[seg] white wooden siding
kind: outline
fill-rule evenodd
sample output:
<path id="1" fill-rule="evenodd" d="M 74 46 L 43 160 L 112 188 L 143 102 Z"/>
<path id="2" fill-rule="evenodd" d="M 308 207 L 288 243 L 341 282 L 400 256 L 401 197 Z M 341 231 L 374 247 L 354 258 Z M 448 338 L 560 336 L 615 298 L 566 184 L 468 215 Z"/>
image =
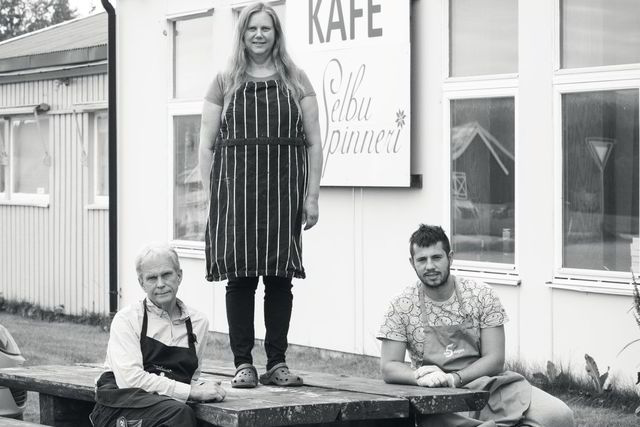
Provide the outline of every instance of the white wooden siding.
<path id="1" fill-rule="evenodd" d="M 70 79 L 68 86 L 52 80 L 15 83 L 0 85 L 0 108 L 4 108 L 47 103 L 52 108 L 49 113 L 51 133 L 50 150 L 52 158 L 49 207 L 0 205 L 0 291 L 5 298 L 12 300 L 23 300 L 51 309 L 63 305 L 66 314 L 108 313 L 108 209 L 87 209 L 91 203 L 89 159 L 83 160 L 83 146 L 89 155 L 88 136 L 89 112 L 79 113 L 78 121 L 70 111 L 76 104 L 103 102 L 107 101 L 107 75 L 101 74 Z M 75 128 L 79 124 L 81 133 Z"/>

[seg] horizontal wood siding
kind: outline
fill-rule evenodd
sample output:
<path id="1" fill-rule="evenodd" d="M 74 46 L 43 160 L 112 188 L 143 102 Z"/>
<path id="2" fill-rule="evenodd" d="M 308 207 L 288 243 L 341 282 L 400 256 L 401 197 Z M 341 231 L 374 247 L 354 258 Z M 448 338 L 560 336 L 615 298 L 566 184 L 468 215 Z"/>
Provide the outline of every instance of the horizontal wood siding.
<path id="1" fill-rule="evenodd" d="M 107 75 L 94 75 L 70 79 L 69 85 L 60 84 L 54 80 L 48 80 L 0 85 L 0 108 L 17 107 L 45 103 L 51 105 L 50 122 L 51 133 L 50 150 L 52 158 L 50 177 L 50 202 L 48 208 L 27 206 L 0 205 L 0 291 L 5 298 L 30 302 L 49 309 L 63 308 L 66 314 L 108 313 L 108 209 L 86 209 L 91 203 L 88 133 L 89 113 L 78 113 L 78 118 L 72 113 L 56 114 L 72 108 L 77 104 L 107 101 Z"/>

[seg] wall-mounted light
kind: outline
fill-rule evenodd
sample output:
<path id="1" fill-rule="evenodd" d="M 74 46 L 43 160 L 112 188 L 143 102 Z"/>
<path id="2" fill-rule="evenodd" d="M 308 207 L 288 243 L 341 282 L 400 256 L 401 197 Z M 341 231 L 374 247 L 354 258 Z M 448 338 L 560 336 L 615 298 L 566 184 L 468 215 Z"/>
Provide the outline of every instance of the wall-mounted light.
<path id="1" fill-rule="evenodd" d="M 70 78 L 68 77 L 63 77 L 55 80 L 56 87 L 57 86 L 63 85 L 65 86 L 69 86 L 70 82 Z"/>

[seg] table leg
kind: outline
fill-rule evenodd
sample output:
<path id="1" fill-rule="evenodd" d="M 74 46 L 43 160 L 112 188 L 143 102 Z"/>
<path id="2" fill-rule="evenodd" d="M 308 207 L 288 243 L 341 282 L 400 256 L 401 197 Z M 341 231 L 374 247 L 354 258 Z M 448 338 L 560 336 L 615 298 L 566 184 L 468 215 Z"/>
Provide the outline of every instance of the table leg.
<path id="1" fill-rule="evenodd" d="M 54 396 L 41 393 L 39 394 L 40 410 L 40 423 L 51 426 L 62 427 L 92 427 L 88 417 L 94 406 L 94 402 L 81 401 Z"/>

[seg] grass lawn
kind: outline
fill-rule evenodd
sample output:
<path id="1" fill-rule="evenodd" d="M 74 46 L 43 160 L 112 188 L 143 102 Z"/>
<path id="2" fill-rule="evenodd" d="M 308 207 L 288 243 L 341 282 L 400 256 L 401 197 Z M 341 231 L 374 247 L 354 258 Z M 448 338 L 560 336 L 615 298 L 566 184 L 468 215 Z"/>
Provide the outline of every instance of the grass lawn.
<path id="1" fill-rule="evenodd" d="M 12 333 L 28 365 L 51 364 L 70 364 L 80 362 L 103 362 L 109 334 L 99 327 L 61 322 L 51 322 L 39 321 L 5 313 L 0 313 L 0 323 Z M 291 346 L 288 352 L 288 362 L 292 369 L 299 367 L 300 369 L 332 372 L 338 374 L 350 374 L 379 379 L 378 359 L 374 357 L 351 355 L 298 346 Z M 624 411 L 588 406 L 578 396 L 559 396 L 568 403 L 574 411 L 578 427 L 628 427 L 640 425 L 640 419 L 633 414 L 634 407 Z M 208 357 L 232 361 L 226 335 L 215 334 L 209 344 Z M 24 420 L 35 422 L 39 421 L 39 411 L 37 395 L 30 392 Z M 254 362 L 260 371 L 264 370 L 266 359 L 263 349 L 257 346 L 254 352 Z"/>

